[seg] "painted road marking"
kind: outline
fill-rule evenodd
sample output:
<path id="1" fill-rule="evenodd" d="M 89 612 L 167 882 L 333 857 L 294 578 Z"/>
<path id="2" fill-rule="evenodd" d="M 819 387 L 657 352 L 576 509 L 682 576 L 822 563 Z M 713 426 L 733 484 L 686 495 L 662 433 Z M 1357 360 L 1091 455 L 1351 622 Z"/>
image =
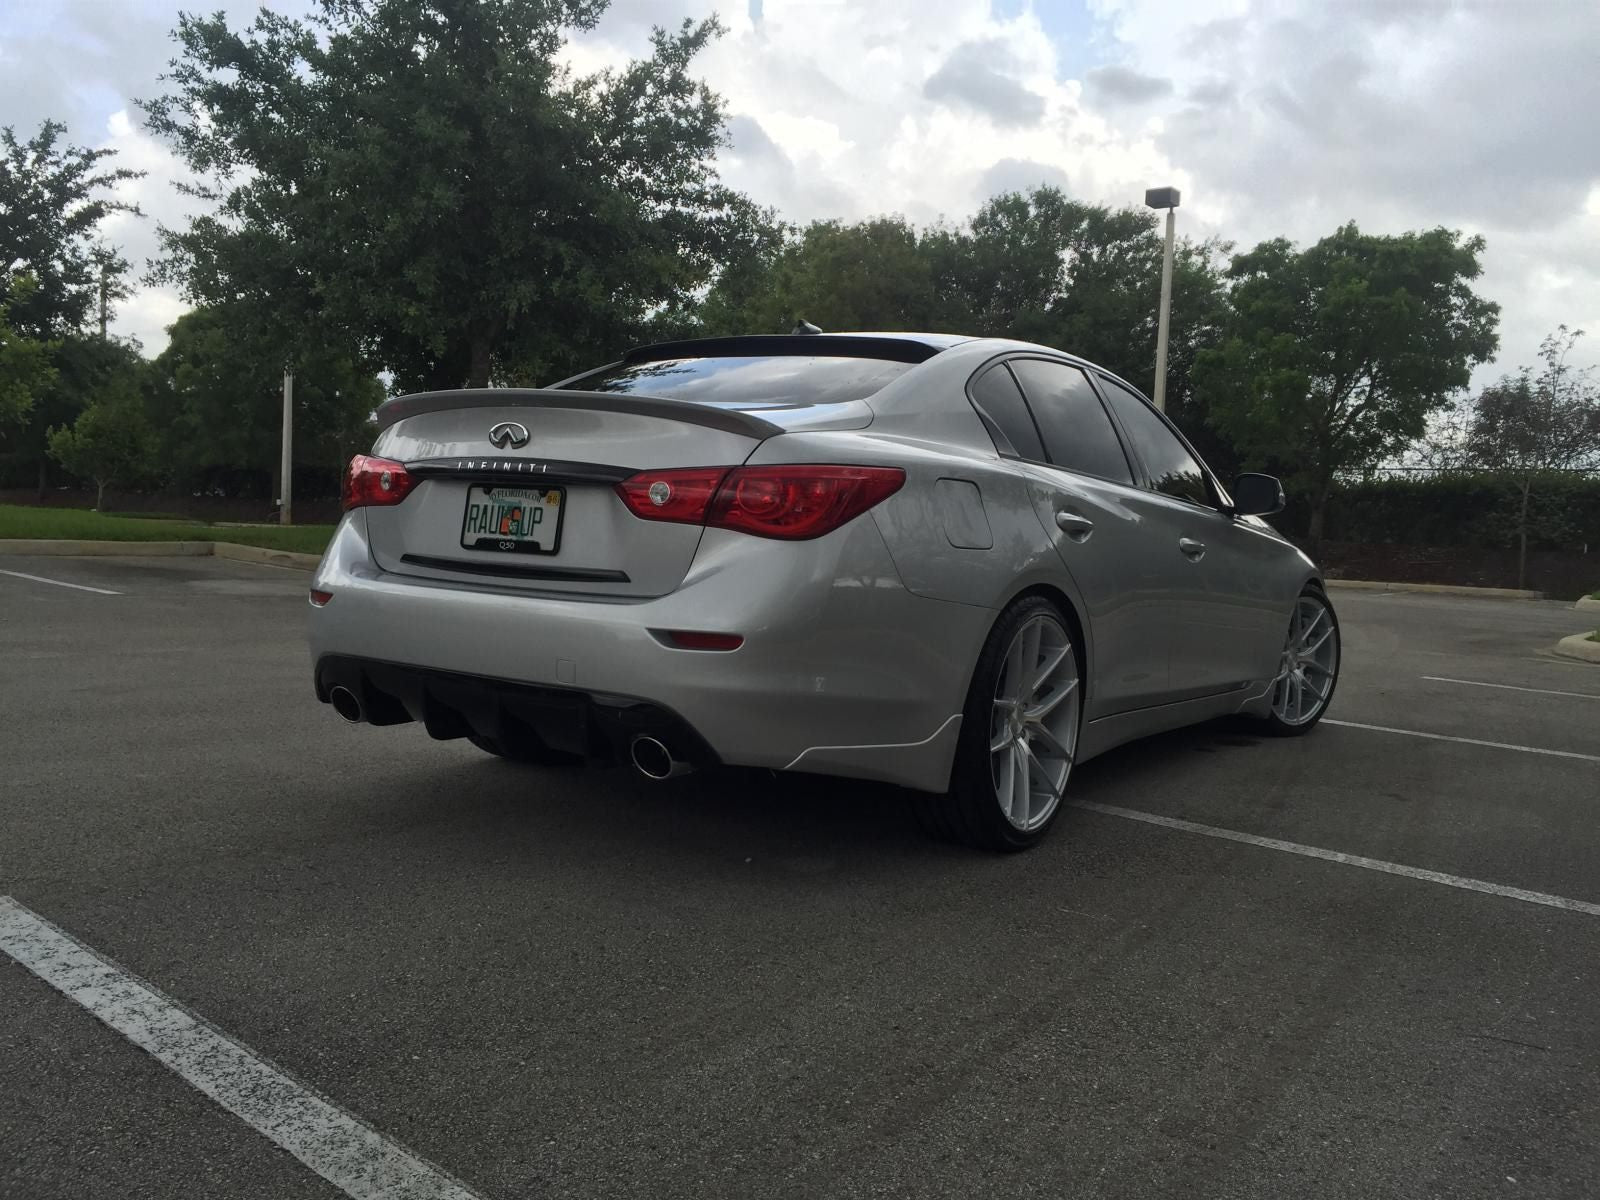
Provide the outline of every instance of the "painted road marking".
<path id="1" fill-rule="evenodd" d="M 146 1051 L 185 1080 L 351 1197 L 361 1200 L 482 1200 L 478 1195 L 440 1169 L 382 1135 L 164 995 L 108 961 L 11 898 L 0 896 L 0 950 Z"/>
<path id="2" fill-rule="evenodd" d="M 1367 730 L 1465 744 L 1600 763 L 1600 756 L 1567 751 L 1542 748 L 1427 732 L 1324 718 L 1322 724 Z"/>
<path id="3" fill-rule="evenodd" d="M 1422 676 L 1424 680 L 1499 689 L 1566 697 L 1600 700 L 1600 694 L 1583 693 L 1509 685 L 1444 677 Z"/>
<path id="4" fill-rule="evenodd" d="M 1574 912 L 1600 917 L 1600 904 L 1567 898 L 1320 848 L 1089 801 L 1074 801 L 1070 806 L 1175 830 L 1323 860 Z"/>
<path id="5" fill-rule="evenodd" d="M 9 570 L 0 570 L 0 574 L 37 582 L 105 595 L 122 595 L 123 593 L 115 591 L 48 578 Z"/>

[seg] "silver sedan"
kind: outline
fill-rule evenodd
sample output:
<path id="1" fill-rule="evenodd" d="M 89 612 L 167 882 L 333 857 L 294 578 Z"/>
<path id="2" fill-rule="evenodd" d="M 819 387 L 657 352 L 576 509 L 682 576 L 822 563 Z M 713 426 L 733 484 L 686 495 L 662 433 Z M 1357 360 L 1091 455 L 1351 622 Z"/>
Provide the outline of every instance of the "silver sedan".
<path id="1" fill-rule="evenodd" d="M 466 738 L 493 755 L 532 763 L 627 762 L 654 779 L 717 763 L 878 780 L 926 793 L 918 803 L 937 832 L 986 848 L 1021 849 L 1039 840 L 1058 813 L 1074 765 L 1134 738 L 1228 714 L 1246 714 L 1280 735 L 1307 732 L 1328 708 L 1340 665 L 1339 626 L 1315 564 L 1261 519 L 1284 504 L 1276 479 L 1246 474 L 1226 491 L 1176 429 L 1127 383 L 1081 359 L 1025 342 L 940 335 L 806 334 L 712 339 L 651 346 L 549 388 L 440 392 L 394 398 L 380 409 L 376 445 L 349 465 L 344 516 L 313 582 L 311 633 L 316 694 L 350 722 L 420 722 L 434 738 Z"/>

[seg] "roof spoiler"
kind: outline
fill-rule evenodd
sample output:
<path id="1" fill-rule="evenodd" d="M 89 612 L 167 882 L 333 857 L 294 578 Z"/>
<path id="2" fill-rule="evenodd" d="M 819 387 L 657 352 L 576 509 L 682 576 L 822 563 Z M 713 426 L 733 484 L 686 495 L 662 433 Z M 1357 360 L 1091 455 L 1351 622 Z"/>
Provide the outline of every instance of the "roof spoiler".
<path id="1" fill-rule="evenodd" d="M 489 388 L 418 393 L 394 398 L 383 403 L 374 415 L 379 432 L 409 417 L 444 411 L 481 408 L 556 408 L 629 413 L 665 419 L 759 439 L 784 431 L 782 427 L 748 413 L 691 402 L 631 393 L 614 393 L 553 388 L 537 389 Z"/>
<path id="2" fill-rule="evenodd" d="M 840 335 L 820 333 L 785 335 L 746 335 L 665 342 L 633 349 L 623 354 L 622 363 L 642 363 L 678 358 L 718 357 L 778 357 L 785 356 L 867 358 L 915 364 L 924 362 L 947 347 L 918 340 L 914 337 L 882 337 L 867 335 Z"/>

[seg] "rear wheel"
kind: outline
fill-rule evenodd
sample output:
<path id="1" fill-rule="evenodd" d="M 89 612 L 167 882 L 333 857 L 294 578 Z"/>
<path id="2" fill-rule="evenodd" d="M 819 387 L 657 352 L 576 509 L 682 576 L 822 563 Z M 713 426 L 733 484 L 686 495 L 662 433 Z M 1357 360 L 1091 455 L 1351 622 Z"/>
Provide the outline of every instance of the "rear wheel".
<path id="1" fill-rule="evenodd" d="M 578 756 L 551 749 L 539 742 L 521 741 L 503 743 L 497 740 L 471 733 L 467 738 L 473 745 L 489 754 L 514 762 L 546 766 L 572 765 L 580 761 Z"/>
<path id="2" fill-rule="evenodd" d="M 984 849 L 1015 851 L 1037 844 L 1056 817 L 1075 756 L 1080 723 L 1082 684 L 1079 649 L 1059 608 L 1038 596 L 1020 599 L 1003 613 L 982 650 L 968 695 L 949 793 L 930 800 L 925 811 L 934 833 Z"/>
<path id="3" fill-rule="evenodd" d="M 1296 736 L 1306 733 L 1319 722 L 1332 698 L 1337 681 L 1342 647 L 1337 618 L 1327 598 L 1315 588 L 1308 588 L 1298 598 L 1291 616 L 1277 675 L 1272 686 L 1270 712 L 1265 721 L 1268 731 L 1279 736 Z"/>

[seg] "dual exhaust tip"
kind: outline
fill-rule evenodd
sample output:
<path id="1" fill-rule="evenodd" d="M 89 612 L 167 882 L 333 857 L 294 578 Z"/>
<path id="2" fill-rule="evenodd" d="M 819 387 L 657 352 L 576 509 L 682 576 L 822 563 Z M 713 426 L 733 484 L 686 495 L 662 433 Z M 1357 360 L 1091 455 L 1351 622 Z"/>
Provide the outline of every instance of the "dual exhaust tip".
<path id="1" fill-rule="evenodd" d="M 675 758 L 665 743 L 653 736 L 642 735 L 634 737 L 630 745 L 630 757 L 633 765 L 640 774 L 651 780 L 660 781 L 690 773 L 692 766 Z"/>
<path id="2" fill-rule="evenodd" d="M 330 691 L 329 696 L 330 702 L 336 713 L 347 722 L 354 724 L 363 721 L 365 717 L 363 706 L 359 698 L 348 688 L 342 685 L 336 685 Z"/>
<path id="3" fill-rule="evenodd" d="M 661 781 L 691 773 L 692 765 L 675 758 L 666 744 L 656 737 L 638 734 L 630 744 L 630 758 L 633 766 L 643 776 L 654 781 Z M 353 724 L 362 722 L 366 715 L 360 699 L 353 691 L 341 684 L 330 689 L 329 700 L 336 713 L 344 720 Z"/>

